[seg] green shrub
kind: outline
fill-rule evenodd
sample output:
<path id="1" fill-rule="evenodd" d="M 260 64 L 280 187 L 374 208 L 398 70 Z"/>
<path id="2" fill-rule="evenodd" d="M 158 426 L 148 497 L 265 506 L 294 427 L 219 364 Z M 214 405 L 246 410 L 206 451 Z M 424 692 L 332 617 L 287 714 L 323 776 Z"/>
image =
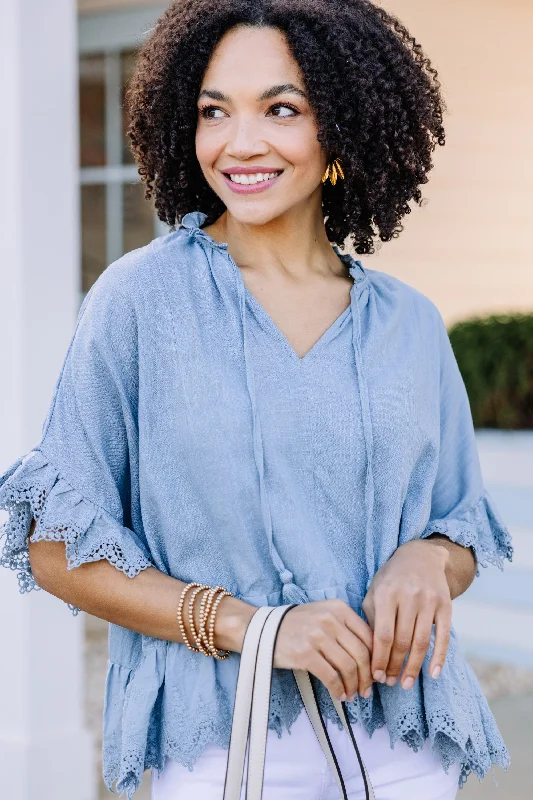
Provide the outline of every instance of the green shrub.
<path id="1" fill-rule="evenodd" d="M 451 343 L 468 392 L 475 426 L 506 429 L 533 429 L 533 314 L 515 314 L 511 315 L 493 315 L 486 318 L 475 318 L 455 324 L 449 331 Z"/>

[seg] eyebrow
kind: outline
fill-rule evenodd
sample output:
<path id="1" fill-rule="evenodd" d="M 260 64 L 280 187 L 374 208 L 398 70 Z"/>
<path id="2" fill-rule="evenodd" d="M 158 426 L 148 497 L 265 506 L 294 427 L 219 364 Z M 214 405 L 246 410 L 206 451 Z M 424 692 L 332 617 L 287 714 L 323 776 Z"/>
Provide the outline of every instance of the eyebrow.
<path id="1" fill-rule="evenodd" d="M 307 100 L 306 94 L 301 89 L 290 83 L 273 86 L 263 92 L 257 99 L 258 102 L 276 97 L 282 94 L 289 93 L 295 94 Z M 200 92 L 198 99 L 205 97 L 222 102 L 230 102 L 230 98 L 219 91 L 214 89 L 205 89 Z"/>

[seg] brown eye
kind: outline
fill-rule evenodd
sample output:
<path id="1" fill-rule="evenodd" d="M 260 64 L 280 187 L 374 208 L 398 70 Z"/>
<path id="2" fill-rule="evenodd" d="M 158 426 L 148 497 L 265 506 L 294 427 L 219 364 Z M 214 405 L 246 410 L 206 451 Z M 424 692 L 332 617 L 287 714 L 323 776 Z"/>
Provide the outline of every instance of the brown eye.
<path id="1" fill-rule="evenodd" d="M 210 112 L 214 112 L 219 111 L 223 114 L 224 112 L 220 108 L 212 106 L 205 106 L 200 109 L 199 113 L 202 117 L 206 119 L 220 119 L 220 117 L 211 116 Z"/>
<path id="2" fill-rule="evenodd" d="M 274 115 L 282 118 L 286 118 L 296 116 L 300 113 L 295 107 L 290 104 L 277 104 L 271 107 L 271 110 L 278 109 L 287 109 L 293 113 L 287 114 L 280 114 Z"/>

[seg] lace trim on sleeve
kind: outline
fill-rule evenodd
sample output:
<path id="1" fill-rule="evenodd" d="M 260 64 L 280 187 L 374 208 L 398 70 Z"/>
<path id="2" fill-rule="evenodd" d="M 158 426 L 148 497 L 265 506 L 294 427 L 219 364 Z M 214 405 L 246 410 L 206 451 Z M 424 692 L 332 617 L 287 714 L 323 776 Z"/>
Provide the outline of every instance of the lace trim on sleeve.
<path id="1" fill-rule="evenodd" d="M 512 562 L 513 550 L 510 533 L 500 517 L 488 492 L 484 491 L 483 495 L 475 506 L 468 511 L 456 517 L 430 520 L 420 538 L 425 538 L 434 533 L 444 534 L 452 541 L 465 547 L 471 547 L 474 551 L 478 565 L 486 567 L 491 563 L 503 570 L 504 558 Z"/>
<path id="2" fill-rule="evenodd" d="M 0 508 L 9 511 L 8 519 L 0 529 L 0 538 L 6 537 L 0 557 L 0 565 L 17 571 L 20 592 L 25 593 L 40 588 L 35 582 L 29 558 L 28 539 L 32 518 L 37 521 L 31 541 L 52 540 L 65 542 L 68 570 L 83 564 L 104 559 L 131 578 L 153 564 L 148 553 L 133 532 L 119 524 L 110 514 L 87 499 L 64 479 L 39 449 L 35 449 L 14 463 L 0 479 Z M 74 615 L 78 615 L 79 609 L 68 603 Z"/>

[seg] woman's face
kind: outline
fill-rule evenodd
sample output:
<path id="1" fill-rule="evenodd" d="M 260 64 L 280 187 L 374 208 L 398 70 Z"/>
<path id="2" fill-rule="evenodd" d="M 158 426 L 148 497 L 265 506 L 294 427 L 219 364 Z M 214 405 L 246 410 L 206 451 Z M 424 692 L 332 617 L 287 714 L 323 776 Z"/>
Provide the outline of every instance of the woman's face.
<path id="1" fill-rule="evenodd" d="M 313 198 L 321 209 L 322 184 L 321 179 L 326 167 L 326 156 L 317 138 L 317 123 L 306 96 L 302 74 L 287 45 L 284 35 L 278 29 L 239 26 L 228 31 L 215 48 L 202 82 L 198 99 L 198 120 L 196 136 L 196 153 L 206 180 L 225 205 L 231 215 L 242 223 L 262 225 L 289 211 L 305 207 Z"/>

